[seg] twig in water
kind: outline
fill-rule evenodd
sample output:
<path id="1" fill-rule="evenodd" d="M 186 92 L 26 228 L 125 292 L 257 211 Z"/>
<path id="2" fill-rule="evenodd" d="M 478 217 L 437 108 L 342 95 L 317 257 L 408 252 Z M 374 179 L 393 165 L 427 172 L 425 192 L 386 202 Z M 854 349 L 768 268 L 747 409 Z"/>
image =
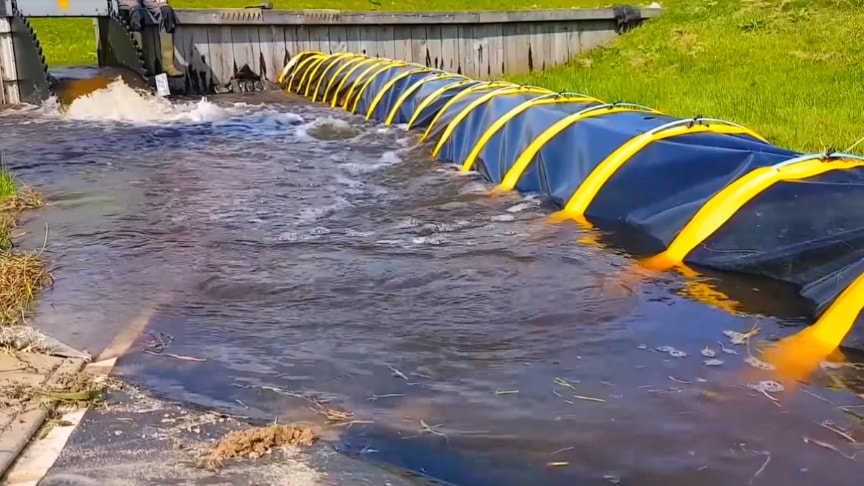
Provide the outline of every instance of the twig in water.
<path id="1" fill-rule="evenodd" d="M 444 438 L 445 442 L 449 443 L 449 438 L 444 433 L 434 430 L 434 429 L 443 425 L 444 424 L 429 426 L 425 421 L 421 419 L 419 423 L 421 427 L 419 433 L 409 436 L 403 437 L 403 439 L 406 439 L 419 436 L 425 433 L 430 433 L 434 435 L 438 435 Z"/>
<path id="2" fill-rule="evenodd" d="M 605 403 L 605 399 L 586 396 L 576 395 L 573 396 L 573 397 L 580 400 L 588 401 L 601 402 Z"/>
<path id="3" fill-rule="evenodd" d="M 826 442 L 821 441 L 809 438 L 810 437 L 803 436 L 803 441 L 806 443 L 815 445 L 835 452 L 846 458 L 851 460 L 855 460 L 855 456 L 850 456 L 846 454 L 841 451 L 835 446 Z"/>
<path id="4" fill-rule="evenodd" d="M 569 446 L 569 447 L 562 448 L 552 452 L 550 455 L 555 455 L 559 453 L 564 452 L 571 450 L 575 449 L 574 448 L 573 446 Z"/>
<path id="5" fill-rule="evenodd" d="M 757 452 L 758 454 L 762 454 L 766 456 L 766 458 L 764 462 L 761 466 L 755 473 L 751 479 L 750 484 L 752 485 L 756 479 L 767 467 L 771 460 L 771 454 L 767 450 L 762 452 Z"/>
<path id="6" fill-rule="evenodd" d="M 495 395 L 499 395 L 518 394 L 520 390 L 500 390 L 500 389 L 495 391 Z"/>
<path id="7" fill-rule="evenodd" d="M 841 429 L 835 424 L 829 421 L 824 421 L 820 423 L 820 425 L 830 431 L 833 432 L 843 438 L 852 443 L 859 443 L 847 433 Z"/>
<path id="8" fill-rule="evenodd" d="M 203 362 L 207 359 L 180 355 L 170 353 L 156 352 L 147 350 L 143 350 L 144 353 L 149 354 L 160 356 L 165 356 L 170 357 L 181 360 L 188 361 Z"/>
<path id="9" fill-rule="evenodd" d="M 407 381 L 408 381 L 408 377 L 403 373 L 397 369 L 393 367 L 388 365 L 388 368 L 393 372 L 393 376 L 395 376 L 403 379 Z"/>
<path id="10" fill-rule="evenodd" d="M 575 391 L 576 389 L 572 384 L 561 378 L 557 377 L 554 379 L 554 383 L 560 386 L 564 387 L 569 388 Z M 577 380 L 576 383 L 580 383 Z"/>
<path id="11" fill-rule="evenodd" d="M 236 402 L 245 408 L 248 409 L 249 407 L 244 403 L 240 400 L 239 399 L 235 399 Z"/>
<path id="12" fill-rule="evenodd" d="M 394 394 L 384 394 L 380 395 L 374 394 L 370 397 L 366 399 L 372 401 L 377 401 L 378 399 L 385 398 L 403 397 L 406 395 L 397 393 L 392 393 Z"/>
<path id="13" fill-rule="evenodd" d="M 555 462 L 548 462 L 547 465 L 551 467 L 559 467 L 568 466 L 570 462 L 566 461 L 559 461 Z"/>
<path id="14" fill-rule="evenodd" d="M 337 427 L 346 426 L 344 427 L 349 428 L 353 425 L 358 424 L 370 424 L 375 422 L 371 420 L 352 420 L 350 421 L 333 424 L 333 427 Z"/>
<path id="15" fill-rule="evenodd" d="M 684 380 L 678 379 L 670 375 L 669 374 L 668 378 L 673 381 L 678 383 L 685 384 L 692 384 L 692 382 Z"/>

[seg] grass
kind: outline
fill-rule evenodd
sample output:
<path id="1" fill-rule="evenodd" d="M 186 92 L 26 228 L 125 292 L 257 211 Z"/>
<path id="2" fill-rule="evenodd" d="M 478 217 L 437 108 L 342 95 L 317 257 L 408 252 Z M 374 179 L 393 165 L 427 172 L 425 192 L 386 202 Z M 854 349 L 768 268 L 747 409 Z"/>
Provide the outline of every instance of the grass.
<path id="1" fill-rule="evenodd" d="M 847 150 L 864 154 L 864 143 L 854 146 L 864 135 L 856 100 L 864 99 L 864 85 L 858 81 L 859 64 L 864 52 L 864 0 L 664 0 L 664 14 L 616 40 L 612 45 L 584 53 L 566 66 L 524 76 L 514 76 L 512 80 L 561 90 L 582 92 L 609 101 L 627 101 L 649 105 L 669 114 L 684 117 L 700 115 L 722 118 L 747 125 L 778 145 L 802 151 Z M 335 8 L 346 10 L 443 10 L 468 7 L 475 10 L 537 8 L 599 7 L 616 3 L 605 0 L 478 0 L 465 5 L 448 0 L 297 0 L 275 0 L 274 9 Z M 35 20 L 51 65 L 94 63 L 92 24 L 89 19 Z M 255 3 L 251 0 L 172 0 L 176 8 L 237 7 Z"/>
<path id="2" fill-rule="evenodd" d="M 609 101 L 627 101 L 648 105 L 675 116 L 690 117 L 698 114 L 730 120 L 747 125 L 778 145 L 803 151 L 846 150 L 864 137 L 861 109 L 856 101 L 864 97 L 864 85 L 859 81 L 860 61 L 864 56 L 864 0 L 665 0 L 664 15 L 621 37 L 611 45 L 585 53 L 566 66 L 512 79 L 557 90 L 579 91 Z M 852 150 L 864 154 L 863 142 Z"/>
<path id="3" fill-rule="evenodd" d="M 29 312 L 36 294 L 39 290 L 50 282 L 50 276 L 41 257 L 41 252 L 25 252 L 14 248 L 12 232 L 16 225 L 18 214 L 23 210 L 42 206 L 45 202 L 42 196 L 31 188 L 21 186 L 0 157 L 0 326 L 8 326 L 20 323 Z"/>

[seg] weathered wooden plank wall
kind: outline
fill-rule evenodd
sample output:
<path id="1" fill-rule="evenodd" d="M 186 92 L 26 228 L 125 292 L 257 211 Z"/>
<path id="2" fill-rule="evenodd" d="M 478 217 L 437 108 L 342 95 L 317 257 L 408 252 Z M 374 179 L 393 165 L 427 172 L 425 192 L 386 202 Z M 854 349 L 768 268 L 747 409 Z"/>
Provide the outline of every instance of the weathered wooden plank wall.
<path id="1" fill-rule="evenodd" d="M 258 89 L 268 81 L 275 82 L 284 64 L 294 55 L 303 50 L 318 50 L 326 53 L 353 52 L 414 62 L 478 78 L 496 78 L 504 75 L 525 73 L 561 64 L 583 51 L 603 44 L 618 36 L 622 31 L 658 14 L 660 9 L 640 9 L 625 8 L 540 10 L 485 12 L 344 12 L 331 10 L 279 11 L 251 9 L 177 10 L 178 26 L 175 36 L 177 67 L 187 72 L 186 88 L 189 93 L 203 94 Z M 158 72 L 158 36 L 154 30 L 144 37 L 144 50 L 154 72 Z"/>

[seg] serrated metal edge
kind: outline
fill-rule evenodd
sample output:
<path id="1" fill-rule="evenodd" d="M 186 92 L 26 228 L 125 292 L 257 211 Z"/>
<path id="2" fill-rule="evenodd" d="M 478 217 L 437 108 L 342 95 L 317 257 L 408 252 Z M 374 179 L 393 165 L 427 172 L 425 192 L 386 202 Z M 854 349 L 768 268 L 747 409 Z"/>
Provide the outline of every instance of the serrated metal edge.
<path id="1" fill-rule="evenodd" d="M 138 61 L 142 72 L 145 77 L 151 77 L 154 75 L 149 72 L 146 65 L 145 58 L 142 47 L 135 38 L 129 24 L 115 12 L 111 10 L 109 16 L 120 24 L 125 30 L 128 38 L 134 47 L 138 56 Z"/>
<path id="2" fill-rule="evenodd" d="M 12 6 L 12 15 L 21 21 L 27 29 L 27 31 L 35 45 L 39 54 L 45 83 L 48 87 L 50 97 L 56 95 L 49 77 L 47 61 L 45 57 L 43 49 L 39 41 L 35 31 L 26 16 L 21 13 L 14 3 Z"/>

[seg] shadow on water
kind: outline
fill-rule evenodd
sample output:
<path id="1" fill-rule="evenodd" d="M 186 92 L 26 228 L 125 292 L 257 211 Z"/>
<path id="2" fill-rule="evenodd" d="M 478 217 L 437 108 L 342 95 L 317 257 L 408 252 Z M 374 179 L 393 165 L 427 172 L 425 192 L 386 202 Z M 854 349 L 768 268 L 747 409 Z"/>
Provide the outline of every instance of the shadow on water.
<path id="1" fill-rule="evenodd" d="M 41 300 L 36 324 L 53 336 L 98 355 L 140 313 L 155 309 L 147 329 L 117 366 L 117 374 L 162 396 L 266 421 L 323 421 L 315 402 L 352 412 L 349 421 L 329 426 L 335 446 L 347 454 L 458 485 L 589 484 L 811 484 L 817 477 L 827 484 L 852 484 L 862 470 L 854 445 L 820 424 L 829 419 L 860 441 L 864 436 L 843 405 L 861 405 L 860 400 L 837 383 L 855 383 L 855 368 L 821 372 L 804 390 L 769 395 L 747 387 L 771 376 L 744 363 L 749 348 L 730 344 L 723 330 L 747 331 L 754 315 L 735 316 L 672 292 L 687 282 L 676 275 L 630 287 L 618 277 L 633 262 L 621 254 L 576 243 L 586 235 L 577 225 L 548 223 L 548 209 L 534 199 L 513 194 L 490 197 L 487 185 L 473 175 L 460 175 L 410 148 L 417 137 L 398 128 L 383 128 L 276 93 L 168 105 L 116 87 L 70 105 L 62 116 L 49 109 L 3 113 L 0 124 L 9 158 L 21 178 L 44 189 L 54 204 L 27 224 L 33 245 L 41 243 L 47 224 L 57 281 Z M 795 320 L 799 313 L 778 290 L 738 278 L 735 288 L 764 288 L 778 303 L 757 299 L 769 314 Z M 759 338 L 786 335 L 788 320 L 763 318 Z M 168 354 L 146 354 L 155 336 L 163 336 Z M 834 451 L 803 440 L 803 436 L 834 445 Z"/>

